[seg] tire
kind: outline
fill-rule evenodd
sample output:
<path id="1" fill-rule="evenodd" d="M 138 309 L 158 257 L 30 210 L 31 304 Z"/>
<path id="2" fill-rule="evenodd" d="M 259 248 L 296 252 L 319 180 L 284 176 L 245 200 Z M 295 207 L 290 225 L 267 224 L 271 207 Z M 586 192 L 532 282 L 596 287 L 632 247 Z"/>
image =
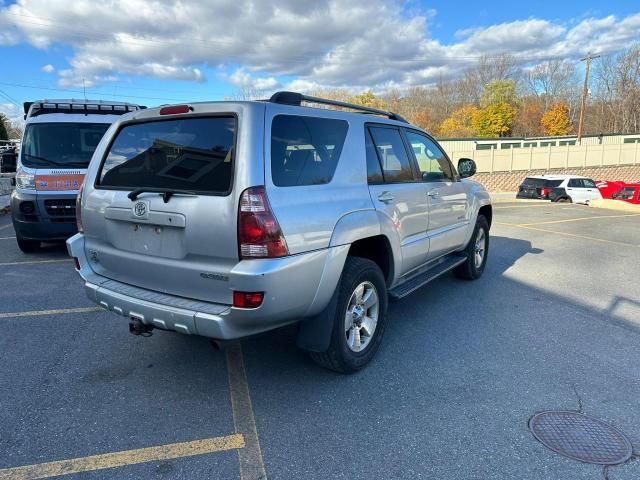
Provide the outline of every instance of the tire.
<path id="1" fill-rule="evenodd" d="M 556 200 L 557 203 L 573 203 L 571 198 L 569 197 L 561 197 Z"/>
<path id="2" fill-rule="evenodd" d="M 17 238 L 18 248 L 24 253 L 33 253 L 39 251 L 42 242 L 35 240 L 28 240 L 20 238 Z"/>
<path id="3" fill-rule="evenodd" d="M 489 226 L 487 220 L 483 215 L 479 215 L 472 235 L 470 240 L 464 251 L 467 255 L 467 261 L 454 268 L 453 272 L 456 277 L 467 280 L 474 280 L 480 278 L 484 271 L 489 251 Z M 484 249 L 480 252 L 476 250 L 482 246 L 477 244 L 481 240 L 484 244 Z M 477 263 L 477 254 L 481 253 L 481 261 Z"/>
<path id="4" fill-rule="evenodd" d="M 337 302 L 331 302 L 326 313 L 328 322 L 332 322 L 333 326 L 328 349 L 323 352 L 309 352 L 312 359 L 321 366 L 340 373 L 352 373 L 366 366 L 374 356 L 382 340 L 385 327 L 388 301 L 386 283 L 382 272 L 376 263 L 370 260 L 358 257 L 348 257 L 336 292 Z M 377 320 L 373 325 L 371 335 L 367 335 L 367 323 L 370 328 L 375 312 L 373 307 L 359 309 L 355 308 L 362 303 L 362 296 L 365 300 L 370 299 L 373 295 L 377 296 Z M 352 311 L 353 322 L 348 329 L 347 318 L 347 311 Z M 363 294 L 359 300 L 357 290 L 363 287 Z"/>

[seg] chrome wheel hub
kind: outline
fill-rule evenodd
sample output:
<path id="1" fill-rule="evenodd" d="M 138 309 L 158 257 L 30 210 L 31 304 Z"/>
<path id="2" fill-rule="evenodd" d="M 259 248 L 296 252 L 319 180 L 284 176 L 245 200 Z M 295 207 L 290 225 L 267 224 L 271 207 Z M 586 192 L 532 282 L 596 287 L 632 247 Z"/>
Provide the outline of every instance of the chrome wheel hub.
<path id="1" fill-rule="evenodd" d="M 345 337 L 348 347 L 355 352 L 359 352 L 365 349 L 373 337 L 377 324 L 379 312 L 379 297 L 376 288 L 371 282 L 366 281 L 359 284 L 355 289 L 350 297 L 345 314 L 345 321 L 344 325 Z"/>
<path id="2" fill-rule="evenodd" d="M 484 229 L 480 228 L 476 236 L 474 248 L 474 263 L 476 268 L 481 268 L 484 258 L 486 249 L 486 237 Z"/>

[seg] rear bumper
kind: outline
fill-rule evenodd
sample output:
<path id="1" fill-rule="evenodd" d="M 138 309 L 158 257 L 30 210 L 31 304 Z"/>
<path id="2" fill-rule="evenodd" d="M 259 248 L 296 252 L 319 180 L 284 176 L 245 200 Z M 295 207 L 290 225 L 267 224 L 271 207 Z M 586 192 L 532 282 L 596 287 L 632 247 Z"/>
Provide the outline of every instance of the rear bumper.
<path id="1" fill-rule="evenodd" d="M 144 289 L 118 282 L 96 274 L 91 268 L 84 249 L 84 235 L 78 234 L 68 240 L 67 245 L 70 255 L 79 259 L 80 267 L 79 273 L 85 282 L 85 290 L 88 297 L 98 305 L 127 319 L 134 318 L 158 328 L 224 340 L 237 339 L 270 330 L 299 321 L 320 311 L 327 305 L 337 285 L 349 246 L 342 246 L 276 259 L 240 261 L 231 276 L 236 278 L 229 284 L 238 285 L 245 291 L 265 291 L 264 300 L 261 306 L 255 309 L 239 309 L 228 305 L 193 300 Z"/>

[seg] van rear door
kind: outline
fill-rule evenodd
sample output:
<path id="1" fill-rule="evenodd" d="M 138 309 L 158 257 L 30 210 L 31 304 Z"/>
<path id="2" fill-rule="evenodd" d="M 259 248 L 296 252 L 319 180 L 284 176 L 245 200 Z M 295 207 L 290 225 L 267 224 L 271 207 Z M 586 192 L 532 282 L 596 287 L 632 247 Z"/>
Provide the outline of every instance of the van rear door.
<path id="1" fill-rule="evenodd" d="M 237 231 L 237 205 L 239 193 L 233 193 L 239 151 L 238 144 L 239 118 L 238 114 L 172 115 L 166 118 L 154 116 L 148 120 L 125 123 L 117 131 L 93 177 L 94 183 L 85 190 L 82 210 L 85 233 L 85 245 L 91 268 L 99 275 L 139 287 L 172 295 L 218 303 L 232 304 L 232 293 L 229 287 L 229 272 L 238 262 Z M 264 174 L 259 164 L 263 182 Z"/>

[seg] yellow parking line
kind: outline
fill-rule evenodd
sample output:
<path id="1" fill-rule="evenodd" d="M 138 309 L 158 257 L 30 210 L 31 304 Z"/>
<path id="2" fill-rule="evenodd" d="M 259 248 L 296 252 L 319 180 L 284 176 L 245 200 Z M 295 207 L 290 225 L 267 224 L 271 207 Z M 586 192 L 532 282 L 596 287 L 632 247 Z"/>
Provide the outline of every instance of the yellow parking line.
<path id="1" fill-rule="evenodd" d="M 105 311 L 100 307 L 82 307 L 78 308 L 58 309 L 35 311 L 12 312 L 0 313 L 0 319 L 5 318 L 11 318 L 26 317 L 37 316 L 56 315 L 61 314 L 84 313 L 90 312 Z"/>
<path id="2" fill-rule="evenodd" d="M 30 264 L 41 264 L 54 263 L 69 262 L 72 260 L 68 258 L 65 259 L 45 260 L 26 261 L 10 262 L 0 263 L 0 266 L 27 265 Z"/>
<path id="3" fill-rule="evenodd" d="M 244 437 L 238 433 L 233 435 L 164 445 L 77 458 L 73 459 L 4 469 L 0 470 L 0 480 L 27 480 L 47 478 L 51 477 L 112 468 L 149 462 L 174 459 L 244 448 L 245 444 Z"/>
<path id="4" fill-rule="evenodd" d="M 529 226 L 551 224 L 556 224 L 574 222 L 587 220 L 598 219 L 612 218 L 635 217 L 640 216 L 640 214 L 622 214 L 618 215 L 605 215 L 586 217 L 581 217 L 561 220 L 557 220 L 540 222 L 518 224 L 516 225 L 523 226 Z"/>
<path id="5" fill-rule="evenodd" d="M 245 448 L 238 450 L 241 480 L 263 480 L 267 478 L 261 451 L 250 394 L 245 371 L 242 352 L 240 343 L 232 343 L 226 347 L 226 354 L 230 391 L 231 403 L 236 433 L 241 433 L 245 439 Z"/>
<path id="6" fill-rule="evenodd" d="M 520 224 L 498 223 L 501 225 L 519 228 L 548 233 L 582 239 L 594 241 L 604 243 L 635 248 L 640 248 L 640 245 L 623 242 L 616 241 L 581 235 L 545 229 Z"/>

